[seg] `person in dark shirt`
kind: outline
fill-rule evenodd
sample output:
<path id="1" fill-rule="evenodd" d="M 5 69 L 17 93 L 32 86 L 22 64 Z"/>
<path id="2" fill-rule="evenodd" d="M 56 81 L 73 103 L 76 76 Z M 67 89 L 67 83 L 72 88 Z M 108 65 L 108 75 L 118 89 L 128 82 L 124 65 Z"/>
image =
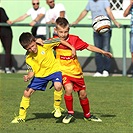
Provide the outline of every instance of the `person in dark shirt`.
<path id="1" fill-rule="evenodd" d="M 3 47 L 5 51 L 5 73 L 11 73 L 15 71 L 15 69 L 16 68 L 12 67 L 12 58 L 11 51 L 12 45 L 13 35 L 12 31 L 11 26 L 0 26 L 0 39 Z M 0 23 L 6 23 L 10 25 L 11 23 L 11 21 L 10 21 L 8 16 L 7 15 L 5 10 L 1 7 L 0 8 L 0 17 L 1 15 L 0 19 Z"/>

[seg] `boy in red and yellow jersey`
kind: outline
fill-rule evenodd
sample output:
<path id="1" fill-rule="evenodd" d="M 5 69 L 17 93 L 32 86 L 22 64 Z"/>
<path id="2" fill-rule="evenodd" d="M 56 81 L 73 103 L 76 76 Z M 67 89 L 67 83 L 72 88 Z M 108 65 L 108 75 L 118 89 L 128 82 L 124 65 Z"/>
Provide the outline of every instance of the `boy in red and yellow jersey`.
<path id="1" fill-rule="evenodd" d="M 71 55 L 71 49 L 67 47 L 60 44 L 60 45 L 56 47 L 56 58 L 60 63 L 63 80 L 63 85 L 65 89 L 65 94 L 64 96 L 66 107 L 68 111 L 68 113 L 64 118 L 62 122 L 65 123 L 69 123 L 73 117 L 74 113 L 73 104 L 73 98 L 72 94 L 73 90 L 78 92 L 79 101 L 84 113 L 84 119 L 88 121 L 96 121 L 101 122 L 102 120 L 96 117 L 90 113 L 90 108 L 89 101 L 87 97 L 86 88 L 83 76 L 83 73 L 79 62 L 77 56 L 73 59 L 73 58 Z M 55 31 L 60 39 L 63 40 L 65 40 L 70 44 L 77 50 L 82 50 L 86 49 L 93 52 L 97 52 L 102 54 L 110 58 L 113 55 L 109 52 L 106 52 L 100 49 L 85 42 L 77 36 L 75 35 L 70 35 L 69 32 L 69 24 L 67 20 L 67 19 L 59 17 L 56 21 L 56 24 Z"/>
<path id="2" fill-rule="evenodd" d="M 19 41 L 22 46 L 25 50 L 27 50 L 26 58 L 26 62 L 28 69 L 28 74 L 26 75 L 24 75 L 24 81 L 26 82 L 30 80 L 31 78 L 31 81 L 24 92 L 20 105 L 19 114 L 19 116 L 15 117 L 12 121 L 11 123 L 16 123 L 25 122 L 26 115 L 27 111 L 27 109 L 29 106 L 30 102 L 30 98 L 31 96 L 36 90 L 45 91 L 46 88 L 49 81 L 52 81 L 52 87 L 53 85 L 56 91 L 54 99 L 54 107 L 58 109 L 60 109 L 61 98 L 62 92 L 62 76 L 59 65 L 60 66 L 53 53 L 53 48 L 61 43 L 66 46 L 70 48 L 72 51 L 72 55 L 74 58 L 75 54 L 75 49 L 69 44 L 65 41 L 59 39 L 59 38 L 48 41 L 50 40 L 47 40 L 45 41 L 43 46 L 36 43 L 36 38 L 35 40 L 34 36 L 27 32 L 26 33 L 22 33 L 19 38 Z"/>

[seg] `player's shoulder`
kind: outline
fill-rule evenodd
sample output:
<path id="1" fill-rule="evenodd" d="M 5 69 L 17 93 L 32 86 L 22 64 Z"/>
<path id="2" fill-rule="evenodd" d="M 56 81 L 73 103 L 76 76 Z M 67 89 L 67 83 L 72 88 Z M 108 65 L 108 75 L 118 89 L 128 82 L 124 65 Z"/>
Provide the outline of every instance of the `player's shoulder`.
<path id="1" fill-rule="evenodd" d="M 42 43 L 47 44 L 53 43 L 60 42 L 60 38 L 58 37 L 54 37 L 56 38 L 51 38 L 46 40 Z"/>
<path id="2" fill-rule="evenodd" d="M 69 38 L 75 38 L 73 39 L 79 38 L 79 36 L 71 34 L 69 34 Z"/>

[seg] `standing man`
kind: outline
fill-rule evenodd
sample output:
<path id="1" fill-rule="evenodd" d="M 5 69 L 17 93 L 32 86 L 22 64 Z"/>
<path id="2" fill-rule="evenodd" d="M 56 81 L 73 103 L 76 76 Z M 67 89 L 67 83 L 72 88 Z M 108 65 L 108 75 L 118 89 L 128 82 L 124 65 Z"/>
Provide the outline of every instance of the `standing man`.
<path id="1" fill-rule="evenodd" d="M 49 8 L 46 13 L 46 23 L 49 24 L 54 24 L 57 18 L 60 17 L 65 17 L 66 19 L 66 11 L 64 5 L 60 3 L 56 4 L 55 5 L 55 1 L 53 0 L 46 0 L 46 2 L 49 7 Z M 55 34 L 57 33 L 53 33 L 53 35 Z"/>
<path id="2" fill-rule="evenodd" d="M 132 71 L 131 69 L 132 76 L 131 76 L 133 79 L 133 0 L 130 0 L 130 2 L 128 6 L 124 12 L 123 16 L 126 17 L 130 14 L 131 14 L 131 25 L 130 38 L 130 48 L 132 60 L 130 61 L 132 62 L 131 67 Z"/>
<path id="3" fill-rule="evenodd" d="M 10 74 L 8 73 L 12 73 L 12 68 L 14 68 L 15 71 L 15 68 L 13 67 L 11 66 L 13 65 L 11 52 L 12 46 L 13 35 L 12 30 L 10 26 L 0 26 L 0 39 L 5 52 L 5 67 L 4 65 L 5 69 L 5 73 Z M 8 17 L 6 12 L 4 8 L 0 7 L 0 23 L 6 23 L 10 25 L 11 23 L 12 22 L 8 19 L 10 18 Z"/>
<path id="4" fill-rule="evenodd" d="M 32 0 L 32 3 L 33 7 L 28 10 L 27 13 L 26 13 L 18 18 L 12 21 L 12 23 L 14 23 L 22 21 L 26 19 L 27 17 L 31 16 L 32 20 L 29 24 L 32 26 L 31 33 L 32 31 L 33 36 L 35 36 L 37 38 L 41 38 L 45 40 L 46 38 L 46 27 L 41 26 L 39 27 L 34 26 L 37 24 L 42 24 L 46 23 L 45 20 L 46 9 L 43 7 L 39 7 L 39 0 Z"/>
<path id="5" fill-rule="evenodd" d="M 76 20 L 76 21 L 71 24 L 77 24 L 86 16 L 89 11 L 91 11 L 92 19 L 93 19 L 98 16 L 101 15 L 103 15 L 109 17 L 118 28 L 120 27 L 120 23 L 117 22 L 114 17 L 111 10 L 110 6 L 110 2 L 107 0 L 89 0 L 87 5 L 85 9 L 84 9 Z M 96 70 L 96 74 L 95 72 L 94 77 L 101 77 L 101 76 L 105 77 L 109 76 L 111 64 L 111 59 L 102 55 L 101 53 L 96 53 L 95 56 L 96 54 L 95 60 L 97 69 Z M 112 31 L 113 30 L 109 30 L 109 31 L 103 34 L 101 34 L 94 32 L 93 36 L 94 38 L 94 45 L 99 48 L 108 52 L 110 52 L 110 42 Z"/>

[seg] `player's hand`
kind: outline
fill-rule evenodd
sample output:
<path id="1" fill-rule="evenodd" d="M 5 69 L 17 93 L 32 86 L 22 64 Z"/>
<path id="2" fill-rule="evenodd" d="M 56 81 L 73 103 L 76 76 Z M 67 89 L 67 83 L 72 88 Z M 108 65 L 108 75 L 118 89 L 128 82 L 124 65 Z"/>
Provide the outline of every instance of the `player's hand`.
<path id="1" fill-rule="evenodd" d="M 28 75 L 24 75 L 23 78 L 25 82 L 29 81 L 30 79 Z"/>
<path id="2" fill-rule="evenodd" d="M 76 50 L 73 46 L 72 51 L 72 58 L 75 58 L 76 54 Z"/>
<path id="3" fill-rule="evenodd" d="M 44 44 L 42 39 L 41 38 L 37 38 L 36 41 L 36 43 L 42 45 L 43 47 L 43 43 Z"/>
<path id="4" fill-rule="evenodd" d="M 109 52 L 105 52 L 104 50 L 103 54 L 108 57 L 111 58 L 114 56 Z"/>

